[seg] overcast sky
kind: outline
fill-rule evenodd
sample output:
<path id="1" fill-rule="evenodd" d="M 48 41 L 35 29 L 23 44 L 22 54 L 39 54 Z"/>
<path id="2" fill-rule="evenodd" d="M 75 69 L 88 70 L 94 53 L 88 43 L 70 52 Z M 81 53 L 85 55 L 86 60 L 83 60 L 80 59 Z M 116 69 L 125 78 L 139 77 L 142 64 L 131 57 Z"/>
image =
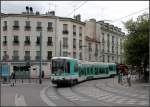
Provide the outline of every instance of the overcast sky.
<path id="1" fill-rule="evenodd" d="M 26 11 L 25 8 L 27 6 L 33 7 L 33 11 L 39 11 L 40 13 L 44 13 L 50 10 L 55 10 L 57 16 L 68 17 L 72 17 L 77 14 L 81 14 L 81 20 L 83 21 L 88 20 L 92 18 L 95 18 L 97 21 L 102 20 L 106 20 L 115 21 L 113 22 L 108 22 L 110 23 L 123 29 L 121 30 L 124 31 L 125 31 L 125 29 L 122 23 L 123 22 L 128 20 L 132 18 L 134 19 L 137 18 L 138 15 L 140 15 L 145 12 L 149 12 L 149 7 L 149 1 L 2 1 L 1 4 L 1 12 L 6 13 L 20 13 L 24 11 Z M 131 14 L 133 13 L 136 12 L 136 14 L 130 15 Z M 122 17 L 127 16 L 129 17 L 122 18 Z M 147 8 L 146 10 L 143 9 Z M 75 10 L 75 11 L 72 10 L 76 9 Z M 139 10 L 141 10 L 145 11 L 141 11 Z M 120 20 L 115 20 L 118 19 Z M 130 16 L 128 16 L 129 14 Z M 120 19 L 121 17 L 122 19 Z"/>

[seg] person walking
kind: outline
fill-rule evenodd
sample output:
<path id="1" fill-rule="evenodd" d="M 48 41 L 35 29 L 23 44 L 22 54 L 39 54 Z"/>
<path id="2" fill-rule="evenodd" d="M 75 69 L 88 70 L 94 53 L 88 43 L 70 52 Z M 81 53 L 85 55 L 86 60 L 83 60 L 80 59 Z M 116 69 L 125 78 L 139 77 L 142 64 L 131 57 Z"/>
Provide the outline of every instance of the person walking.
<path id="1" fill-rule="evenodd" d="M 130 69 L 127 76 L 127 78 L 128 86 L 131 87 L 131 74 Z"/>
<path id="2" fill-rule="evenodd" d="M 15 72 L 12 72 L 11 78 L 12 76 L 12 82 L 11 86 L 15 86 L 14 85 L 16 81 L 16 76 Z"/>
<path id="3" fill-rule="evenodd" d="M 118 82 L 120 85 L 121 79 L 121 71 L 119 69 L 118 76 Z"/>

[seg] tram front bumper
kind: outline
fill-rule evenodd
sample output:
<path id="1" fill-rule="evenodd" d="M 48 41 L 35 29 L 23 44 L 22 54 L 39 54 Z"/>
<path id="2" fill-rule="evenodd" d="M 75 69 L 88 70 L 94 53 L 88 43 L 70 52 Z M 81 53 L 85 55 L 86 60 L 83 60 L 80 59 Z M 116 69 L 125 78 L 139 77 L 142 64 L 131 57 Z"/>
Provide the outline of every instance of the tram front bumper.
<path id="1" fill-rule="evenodd" d="M 56 80 L 52 79 L 52 83 L 55 84 L 68 84 L 72 83 L 73 80 L 63 79 L 58 79 Z"/>

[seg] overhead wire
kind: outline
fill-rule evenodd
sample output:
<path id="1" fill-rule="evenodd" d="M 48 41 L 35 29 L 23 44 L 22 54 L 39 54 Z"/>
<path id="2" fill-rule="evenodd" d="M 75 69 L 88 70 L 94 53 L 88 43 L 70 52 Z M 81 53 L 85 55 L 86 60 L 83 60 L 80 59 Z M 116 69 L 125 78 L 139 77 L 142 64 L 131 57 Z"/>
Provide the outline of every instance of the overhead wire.
<path id="1" fill-rule="evenodd" d="M 111 21 L 112 23 L 122 19 L 130 16 L 141 12 L 142 11 L 149 9 L 148 6 L 147 8 L 137 11 L 125 16 Z"/>
<path id="2" fill-rule="evenodd" d="M 73 12 L 77 10 L 81 7 L 86 3 L 88 2 L 86 1 L 85 0 L 82 4 L 77 7 L 78 8 L 72 9 L 74 10 L 70 12 L 67 16 L 70 16 Z"/>

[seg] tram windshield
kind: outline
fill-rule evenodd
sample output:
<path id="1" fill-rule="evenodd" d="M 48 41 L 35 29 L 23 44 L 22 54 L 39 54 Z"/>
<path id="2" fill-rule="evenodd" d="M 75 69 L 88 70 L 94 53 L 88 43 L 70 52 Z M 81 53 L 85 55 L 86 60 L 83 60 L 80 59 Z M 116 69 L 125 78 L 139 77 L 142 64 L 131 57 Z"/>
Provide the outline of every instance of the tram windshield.
<path id="1" fill-rule="evenodd" d="M 64 73 L 64 67 L 65 59 L 53 59 L 52 62 L 52 73 L 57 73 L 61 74 Z"/>

